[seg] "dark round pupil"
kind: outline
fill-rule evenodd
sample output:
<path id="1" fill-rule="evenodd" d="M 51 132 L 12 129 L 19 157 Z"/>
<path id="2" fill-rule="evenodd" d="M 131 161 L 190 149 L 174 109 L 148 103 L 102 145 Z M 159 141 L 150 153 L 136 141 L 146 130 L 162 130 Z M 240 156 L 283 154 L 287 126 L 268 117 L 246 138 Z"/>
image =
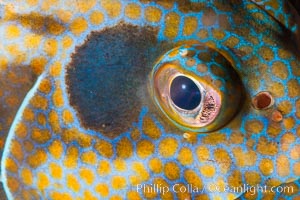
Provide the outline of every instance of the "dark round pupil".
<path id="1" fill-rule="evenodd" d="M 190 79 L 184 76 L 179 76 L 175 78 L 174 78 L 171 84 L 170 91 L 171 98 L 175 105 L 182 109 L 188 110 L 192 110 L 196 108 L 200 103 L 201 99 L 201 94 L 199 89 L 197 85 Z"/>

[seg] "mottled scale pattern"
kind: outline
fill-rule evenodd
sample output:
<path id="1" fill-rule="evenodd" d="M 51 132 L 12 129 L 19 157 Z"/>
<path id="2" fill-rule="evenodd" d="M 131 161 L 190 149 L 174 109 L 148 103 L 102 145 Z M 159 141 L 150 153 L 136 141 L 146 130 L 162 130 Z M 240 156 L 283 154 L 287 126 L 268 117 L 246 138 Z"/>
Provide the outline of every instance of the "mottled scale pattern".
<path id="1" fill-rule="evenodd" d="M 119 0 L 64 0 L 28 0 L 0 1 L 0 84 L 0 146 L 2 154 L 1 177 L 8 200 L 49 199 L 53 200 L 84 199 L 134 200 L 145 199 L 289 199 L 296 200 L 300 198 L 300 93 L 299 24 L 299 14 L 293 4 L 286 1 L 265 0 L 247 1 L 238 0 L 218 1 L 187 0 L 183 1 Z M 128 100 L 137 103 L 125 118 L 118 118 L 125 126 L 105 134 L 107 124 L 90 125 L 88 120 L 99 120 L 83 116 L 85 108 L 90 108 L 91 116 L 104 115 L 108 113 L 93 113 L 94 101 L 84 101 L 83 108 L 73 90 L 90 88 L 94 80 L 86 80 L 77 70 L 82 62 L 92 66 L 94 62 L 86 59 L 85 49 L 96 47 L 90 42 L 95 34 L 109 35 L 118 38 L 120 33 L 127 43 L 115 41 L 100 50 L 104 59 L 116 61 L 117 53 L 128 55 L 129 63 L 146 63 L 137 69 L 150 69 L 167 50 L 183 45 L 190 46 L 201 44 L 223 53 L 240 76 L 245 94 L 238 114 L 227 124 L 219 130 L 209 133 L 184 132 L 171 124 L 152 103 L 151 97 L 147 96 L 147 78 L 139 77 L 144 83 L 140 95 L 149 98 Z M 254 194 L 230 191 L 214 192 L 207 189 L 211 184 L 219 188 L 240 186 L 244 184 L 274 186 L 285 185 L 293 187 L 293 192 L 264 193 L 259 191 Z M 274 105 L 266 110 L 256 110 L 251 104 L 251 99 L 261 91 L 269 91 L 274 98 Z M 186 187 L 192 185 L 205 190 L 201 193 L 173 192 L 162 193 L 149 191 L 152 185 Z M 186 65 L 202 73 L 214 71 L 203 66 L 196 66 L 191 59 Z M 272 116 L 275 111 L 282 113 L 282 121 L 273 121 Z M 88 65 L 85 72 L 103 79 L 100 72 L 88 71 Z M 143 60 L 134 48 L 148 52 Z M 137 191 L 137 184 L 146 184 L 145 191 Z M 127 48 L 136 39 L 140 42 L 133 48 Z M 150 36 L 143 35 L 145 31 L 154 35 L 153 44 Z M 86 99 L 101 95 L 92 92 Z M 121 105 L 116 105 L 121 113 L 125 108 Z M 122 48 L 116 51 L 119 42 Z"/>

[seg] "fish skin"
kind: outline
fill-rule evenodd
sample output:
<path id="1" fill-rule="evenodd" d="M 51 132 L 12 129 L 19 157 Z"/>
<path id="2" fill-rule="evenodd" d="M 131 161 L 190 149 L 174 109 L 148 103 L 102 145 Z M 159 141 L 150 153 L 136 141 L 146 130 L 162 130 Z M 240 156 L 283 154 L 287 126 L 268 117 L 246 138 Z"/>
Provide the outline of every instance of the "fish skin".
<path id="1" fill-rule="evenodd" d="M 218 193 L 208 190 L 209 185 L 236 187 L 241 184 L 277 186 L 283 184 L 292 185 L 295 191 L 291 194 L 273 193 L 258 193 L 253 196 L 257 199 L 264 197 L 291 199 L 299 198 L 300 141 L 299 59 L 299 35 L 297 11 L 289 5 L 283 6 L 284 2 L 274 1 L 215 1 L 205 2 L 141 1 L 110 1 L 31 1 L 9 2 L 1 1 L 0 37 L 4 39 L 0 46 L 0 83 L 1 116 L 0 121 L 1 143 L 3 153 L 1 167 L 2 179 L 8 199 L 143 199 L 147 198 L 186 199 L 251 199 L 252 195 L 229 191 Z M 156 29 L 157 46 L 152 47 L 158 51 L 169 50 L 180 45 L 195 45 L 200 43 L 222 53 L 230 62 L 241 78 L 245 91 L 245 99 L 238 114 L 227 124 L 219 130 L 207 134 L 186 133 L 169 122 L 157 107 L 153 106 L 144 85 L 141 102 L 135 109 L 139 111 L 134 122 L 129 118 L 124 118 L 129 130 L 120 132 L 117 136 L 108 137 L 100 132 L 83 124 L 78 108 L 71 104 L 68 74 L 72 60 L 83 46 L 89 42 L 85 39 L 94 31 L 100 32 L 106 29 L 118 28 L 121 22 L 141 28 L 148 26 Z M 144 184 L 157 183 L 172 186 L 176 184 L 199 186 L 203 193 L 178 193 L 172 192 L 161 196 L 150 193 L 135 192 L 137 183 Z M 269 91 L 274 98 L 274 104 L 270 109 L 258 111 L 251 104 L 251 99 L 261 91 Z M 279 123 L 271 120 L 273 111 L 279 111 L 283 118 Z M 143 40 L 143 36 L 128 33 L 128 36 Z"/>

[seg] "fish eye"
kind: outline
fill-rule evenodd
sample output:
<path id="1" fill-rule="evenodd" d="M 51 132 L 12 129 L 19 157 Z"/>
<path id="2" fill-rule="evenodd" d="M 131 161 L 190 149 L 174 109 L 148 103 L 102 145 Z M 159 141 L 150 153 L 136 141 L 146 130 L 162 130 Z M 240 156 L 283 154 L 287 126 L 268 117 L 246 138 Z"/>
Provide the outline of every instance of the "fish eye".
<path id="1" fill-rule="evenodd" d="M 201 101 L 201 94 L 200 89 L 197 85 L 191 78 L 181 75 L 180 75 L 176 77 L 171 81 L 170 90 L 170 96 L 172 101 L 174 105 L 181 109 L 188 110 L 192 110 L 199 106 Z"/>
<path id="2" fill-rule="evenodd" d="M 183 46 L 172 49 L 162 56 L 153 68 L 150 78 L 150 86 L 151 94 L 156 105 L 169 120 L 182 130 L 198 132 L 210 132 L 218 129 L 227 124 L 234 116 L 240 108 L 242 96 L 242 83 L 232 65 L 230 61 L 219 52 L 206 46 L 198 45 L 193 45 L 189 46 Z"/>

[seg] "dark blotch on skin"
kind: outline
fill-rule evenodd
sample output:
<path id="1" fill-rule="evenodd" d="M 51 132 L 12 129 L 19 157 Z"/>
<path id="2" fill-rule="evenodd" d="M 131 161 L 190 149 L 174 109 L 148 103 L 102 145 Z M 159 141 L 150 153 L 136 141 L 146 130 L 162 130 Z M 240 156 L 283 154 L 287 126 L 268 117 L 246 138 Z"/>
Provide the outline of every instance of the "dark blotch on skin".
<path id="1" fill-rule="evenodd" d="M 164 44 L 156 41 L 158 31 L 150 27 L 139 27 L 122 23 L 114 27 L 105 29 L 99 32 L 92 32 L 87 38 L 85 42 L 82 46 L 76 48 L 76 52 L 72 56 L 72 60 L 67 69 L 66 82 L 68 89 L 70 104 L 76 109 L 82 125 L 86 128 L 98 131 L 111 138 L 129 130 L 133 122 L 137 121 L 142 107 L 150 97 L 145 97 L 147 94 L 147 84 L 148 76 L 155 62 L 164 52 L 168 47 Z"/>
<path id="2" fill-rule="evenodd" d="M 32 32 L 39 34 L 59 35 L 60 34 L 67 30 L 67 28 L 65 24 L 59 21 L 52 16 L 42 15 L 38 13 L 32 12 L 33 13 L 25 14 L 12 14 L 12 15 L 9 20 L 16 21 L 20 23 L 25 27 L 31 29 Z"/>

